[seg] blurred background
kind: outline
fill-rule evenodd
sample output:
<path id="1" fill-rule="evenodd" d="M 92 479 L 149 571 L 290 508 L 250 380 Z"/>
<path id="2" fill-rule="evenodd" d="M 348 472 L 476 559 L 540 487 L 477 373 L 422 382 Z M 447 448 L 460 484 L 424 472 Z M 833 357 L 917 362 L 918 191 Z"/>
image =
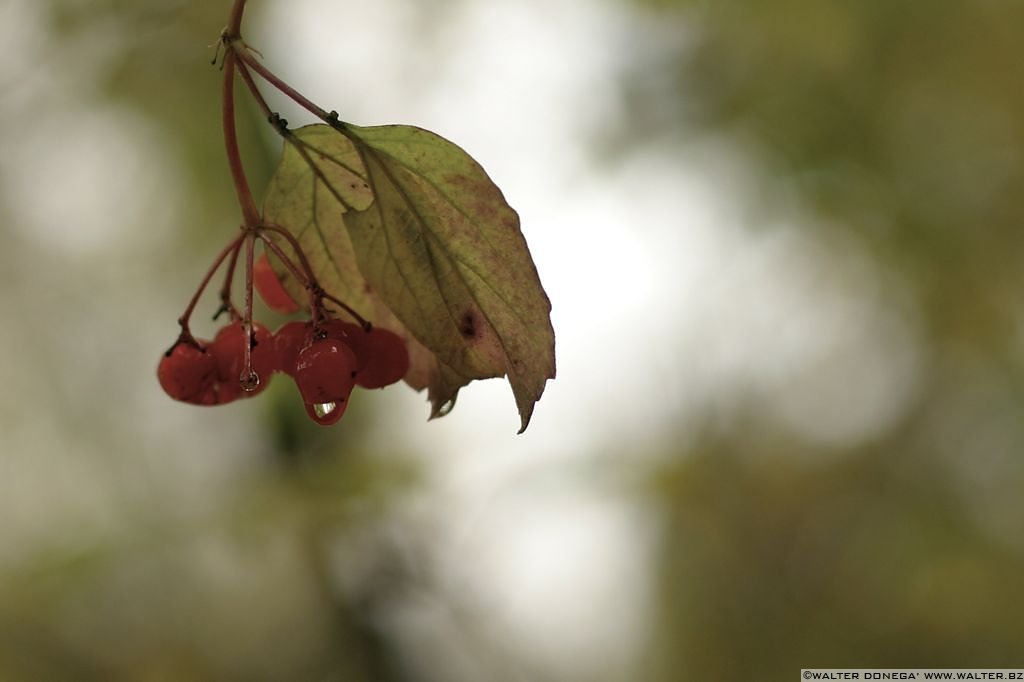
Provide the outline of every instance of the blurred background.
<path id="1" fill-rule="evenodd" d="M 240 220 L 219 136 L 219 71 L 209 63 L 230 2 L 91 0 L 2 0 L 0 9 L 0 482 L 0 680 L 642 681 L 792 679 L 800 667 L 1018 666 L 1024 645 L 1024 332 L 1024 4 L 1005 0 L 848 2 L 660 0 L 250 0 L 243 32 L 272 69 L 319 104 L 356 124 L 409 123 L 432 129 L 461 145 L 483 164 L 516 209 L 554 308 L 559 370 L 522 437 L 510 389 L 501 380 L 471 384 L 450 416 L 428 423 L 426 398 L 402 386 L 360 394 L 339 426 L 324 430 L 307 420 L 293 385 L 279 377 L 261 397 L 213 410 L 177 404 L 160 392 L 154 368 L 194 287 Z M 252 106 L 241 108 L 243 156 L 256 189 L 268 179 L 281 145 Z M 293 126 L 308 122 L 294 106 L 269 97 Z M 198 333 L 210 335 L 215 301 L 207 299 Z"/>

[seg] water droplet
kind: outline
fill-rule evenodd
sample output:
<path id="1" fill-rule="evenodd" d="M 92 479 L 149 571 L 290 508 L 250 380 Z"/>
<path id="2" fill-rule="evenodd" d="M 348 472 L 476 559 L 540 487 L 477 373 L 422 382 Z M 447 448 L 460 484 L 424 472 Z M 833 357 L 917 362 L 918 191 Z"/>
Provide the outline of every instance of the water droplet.
<path id="1" fill-rule="evenodd" d="M 333 413 L 337 408 L 337 403 L 333 402 L 317 404 L 313 404 L 313 409 L 316 415 L 321 419 L 326 417 Z"/>
<path id="2" fill-rule="evenodd" d="M 254 392 L 260 387 L 260 378 L 255 372 L 251 372 L 248 376 L 240 378 L 240 384 L 243 390 L 247 392 Z"/>

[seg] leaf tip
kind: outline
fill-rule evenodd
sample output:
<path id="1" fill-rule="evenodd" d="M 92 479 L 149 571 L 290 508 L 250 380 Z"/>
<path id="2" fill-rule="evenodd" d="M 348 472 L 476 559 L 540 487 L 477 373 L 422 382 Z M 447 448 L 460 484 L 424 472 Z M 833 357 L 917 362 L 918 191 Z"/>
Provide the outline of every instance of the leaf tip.
<path id="1" fill-rule="evenodd" d="M 428 418 L 428 422 L 447 415 L 454 409 L 456 402 L 457 394 L 451 398 L 432 401 L 432 407 L 430 415 Z"/>
<path id="2" fill-rule="evenodd" d="M 528 427 L 530 423 L 536 402 L 529 402 L 531 403 L 521 405 L 519 410 L 521 419 L 521 427 L 516 435 L 520 435 L 524 433 Z"/>

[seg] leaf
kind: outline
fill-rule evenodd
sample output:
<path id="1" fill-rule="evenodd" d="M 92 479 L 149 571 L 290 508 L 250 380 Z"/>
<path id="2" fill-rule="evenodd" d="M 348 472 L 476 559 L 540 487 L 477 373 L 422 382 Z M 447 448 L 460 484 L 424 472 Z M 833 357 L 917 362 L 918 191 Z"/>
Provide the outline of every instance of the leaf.
<path id="1" fill-rule="evenodd" d="M 294 131 L 295 144 L 285 143 L 281 161 L 267 188 L 264 200 L 264 221 L 285 227 L 296 237 L 321 285 L 329 292 L 345 301 L 364 316 L 372 317 L 375 307 L 359 268 L 342 219 L 342 213 L 355 207 L 367 208 L 373 200 L 360 157 L 352 144 L 328 126 L 314 125 Z M 305 289 L 274 256 L 269 258 L 291 297 L 309 307 Z"/>
<path id="2" fill-rule="evenodd" d="M 406 126 L 360 127 L 339 123 L 337 129 L 318 125 L 294 131 L 299 146 L 288 146 L 267 195 L 266 218 L 292 229 L 305 247 L 317 249 L 314 267 L 326 288 L 385 326 L 382 316 L 400 324 L 417 342 L 411 345 L 412 368 L 406 379 L 415 388 L 428 387 L 433 417 L 447 412 L 461 388 L 474 379 L 508 376 L 525 430 L 546 383 L 555 374 L 554 335 L 550 320 L 550 305 L 519 227 L 519 218 L 481 167 L 459 147 L 427 130 Z"/>

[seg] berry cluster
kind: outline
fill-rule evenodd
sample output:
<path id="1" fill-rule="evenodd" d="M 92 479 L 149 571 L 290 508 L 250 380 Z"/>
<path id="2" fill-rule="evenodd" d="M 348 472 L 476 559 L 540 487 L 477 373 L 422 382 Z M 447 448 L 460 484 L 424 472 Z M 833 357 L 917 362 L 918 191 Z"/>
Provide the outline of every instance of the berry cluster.
<path id="1" fill-rule="evenodd" d="M 161 358 L 156 372 L 161 386 L 172 399 L 201 406 L 222 405 L 263 392 L 275 371 L 293 377 L 310 419 L 321 425 L 335 424 L 346 410 L 350 394 L 356 386 L 369 389 L 381 388 L 401 380 L 409 370 L 409 357 L 404 339 L 391 331 L 373 326 L 341 302 L 325 293 L 316 284 L 309 284 L 312 314 L 310 320 L 288 322 L 272 333 L 264 325 L 251 320 L 251 304 L 246 307 L 247 314 L 244 319 L 230 302 L 230 284 L 242 242 L 236 239 L 214 264 L 182 319 L 182 331 L 176 342 Z M 194 338 L 188 328 L 188 318 L 200 294 L 213 273 L 229 254 L 231 258 L 222 299 L 221 312 L 230 312 L 233 321 L 218 331 L 212 342 Z M 294 312 L 300 308 L 289 296 L 263 254 L 253 265 L 247 286 L 255 288 L 271 308 L 283 312 Z M 323 303 L 324 298 L 338 303 L 359 322 L 346 322 L 330 316 Z"/>
<path id="2" fill-rule="evenodd" d="M 330 125 L 340 125 L 336 114 L 321 110 L 267 70 L 253 56 L 239 33 L 245 0 L 234 0 L 227 27 L 223 31 L 212 64 L 223 49 L 222 123 L 228 163 L 242 215 L 241 232 L 224 247 L 206 273 L 178 322 L 182 331 L 158 364 L 157 374 L 161 387 L 173 399 L 197 405 L 220 405 L 264 391 L 275 371 L 287 374 L 295 381 L 309 416 L 320 425 L 334 424 L 344 414 L 353 387 L 378 388 L 400 381 L 409 370 L 410 360 L 403 337 L 373 325 L 345 302 L 324 290 L 299 241 L 287 228 L 269 221 L 259 211 L 246 177 L 238 143 L 235 116 L 235 76 L 239 73 L 255 102 L 279 135 L 296 147 L 312 166 L 307 153 L 287 126 L 287 122 L 269 108 L 252 75 L 256 73 Z M 193 337 L 189 322 L 202 294 L 220 267 L 226 263 L 226 275 L 220 293 L 221 306 L 214 319 L 227 312 L 231 320 L 210 342 Z M 254 289 L 274 311 L 290 314 L 305 308 L 310 313 L 307 321 L 286 323 L 274 333 L 252 319 Z M 267 259 L 268 251 L 305 290 L 307 300 L 301 305 L 290 297 Z M 231 292 L 237 266 L 244 263 L 244 306 L 241 311 L 234 305 Z M 265 251 L 256 259 L 254 245 L 261 242 Z M 336 317 L 342 312 L 354 322 L 345 322 Z"/>
<path id="3" fill-rule="evenodd" d="M 409 358 L 404 339 L 392 332 L 381 328 L 370 328 L 337 320 L 329 320 L 318 327 L 311 322 L 288 322 L 274 334 L 274 350 L 279 362 L 278 370 L 293 377 L 311 419 L 322 425 L 334 424 L 344 413 L 350 393 L 357 386 L 368 389 L 381 388 L 401 380 L 409 370 Z"/>

